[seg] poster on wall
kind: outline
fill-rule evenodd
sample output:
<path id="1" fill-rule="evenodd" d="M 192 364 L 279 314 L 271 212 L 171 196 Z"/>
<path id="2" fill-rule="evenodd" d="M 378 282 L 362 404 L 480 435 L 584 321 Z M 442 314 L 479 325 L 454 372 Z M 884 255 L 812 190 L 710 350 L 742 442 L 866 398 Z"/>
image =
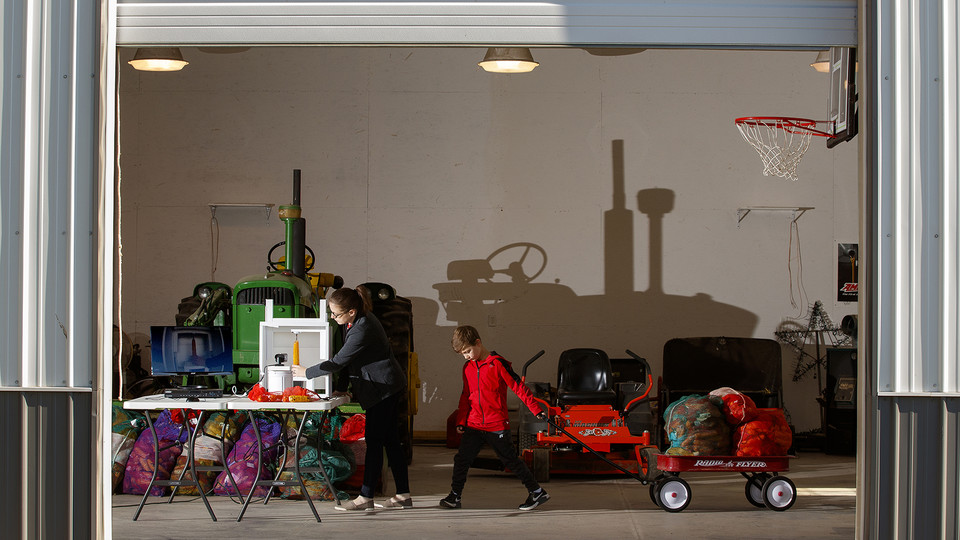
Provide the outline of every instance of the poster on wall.
<path id="1" fill-rule="evenodd" d="M 841 302 L 857 302 L 858 298 L 858 244 L 854 243 L 838 243 L 838 293 L 837 300 Z"/>

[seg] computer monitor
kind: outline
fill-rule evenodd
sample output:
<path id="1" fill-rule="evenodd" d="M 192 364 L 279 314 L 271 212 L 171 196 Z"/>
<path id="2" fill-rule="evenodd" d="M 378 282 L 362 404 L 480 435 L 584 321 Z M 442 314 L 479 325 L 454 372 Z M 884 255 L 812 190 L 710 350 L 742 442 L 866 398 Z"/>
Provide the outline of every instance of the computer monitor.
<path id="1" fill-rule="evenodd" d="M 230 329 L 226 327 L 151 326 L 151 371 L 154 376 L 175 375 L 219 375 L 233 373 L 232 338 Z"/>

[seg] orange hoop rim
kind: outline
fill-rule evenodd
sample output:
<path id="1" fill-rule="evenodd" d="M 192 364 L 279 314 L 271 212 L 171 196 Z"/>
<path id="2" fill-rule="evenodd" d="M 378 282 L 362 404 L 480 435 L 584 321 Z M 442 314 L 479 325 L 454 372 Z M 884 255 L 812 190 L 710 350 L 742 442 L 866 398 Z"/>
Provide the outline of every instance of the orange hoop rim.
<path id="1" fill-rule="evenodd" d="M 770 116 L 752 116 L 750 117 L 742 117 L 734 119 L 737 125 L 744 125 L 757 127 L 762 126 L 770 128 L 779 128 L 789 133 L 808 133 L 819 136 L 829 138 L 835 138 L 836 135 L 816 129 L 817 123 L 828 123 L 830 122 L 794 117 Z"/>

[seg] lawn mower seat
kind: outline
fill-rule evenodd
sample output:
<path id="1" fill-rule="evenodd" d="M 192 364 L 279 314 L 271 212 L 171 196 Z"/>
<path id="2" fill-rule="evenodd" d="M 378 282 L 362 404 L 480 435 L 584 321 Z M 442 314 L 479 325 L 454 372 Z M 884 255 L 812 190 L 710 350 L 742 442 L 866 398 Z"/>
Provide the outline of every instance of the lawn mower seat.
<path id="1" fill-rule="evenodd" d="M 608 404 L 614 407 L 616 400 L 616 392 L 613 387 L 611 362 L 603 350 L 582 348 L 563 351 L 560 356 L 558 366 L 557 405 L 588 404 Z"/>

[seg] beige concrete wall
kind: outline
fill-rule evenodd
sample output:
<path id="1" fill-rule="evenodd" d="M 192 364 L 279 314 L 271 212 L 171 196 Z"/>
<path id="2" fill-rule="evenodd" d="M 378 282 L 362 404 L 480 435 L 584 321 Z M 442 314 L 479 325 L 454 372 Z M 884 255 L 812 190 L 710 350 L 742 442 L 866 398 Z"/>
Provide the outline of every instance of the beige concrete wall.
<path id="1" fill-rule="evenodd" d="M 820 299 L 836 323 L 857 306 L 836 301 L 837 243 L 858 241 L 857 150 L 852 142 L 829 150 L 816 138 L 799 167 L 799 181 L 763 176 L 759 155 L 739 136 L 732 119 L 755 114 L 826 118 L 828 77 L 809 68 L 815 52 L 652 50 L 625 56 L 596 56 L 579 49 L 533 49 L 541 67 L 527 75 L 492 75 L 476 68 L 483 49 L 391 48 L 256 48 L 230 55 L 184 48 L 190 66 L 178 73 L 137 73 L 125 63 L 133 50 L 121 50 L 120 111 L 122 325 L 144 347 L 151 324 L 172 324 L 178 303 L 198 282 L 213 279 L 231 284 L 264 268 L 267 250 L 284 236 L 276 211 L 221 208 L 217 213 L 219 242 L 214 246 L 209 202 L 290 203 L 292 169 L 303 170 L 302 203 L 309 245 L 317 252 L 320 270 L 341 274 L 349 286 L 366 281 L 386 281 L 414 302 L 415 337 L 423 383 L 417 431 L 441 431 L 459 396 L 461 359 L 449 350 L 449 337 L 456 324 L 477 325 L 486 343 L 519 366 L 541 348 L 548 353 L 531 367 L 530 380 L 554 380 L 558 352 L 570 347 L 599 347 L 618 357 L 626 347 L 649 359 L 658 375 L 664 342 L 673 337 L 719 335 L 770 338 L 785 318 L 806 316 L 808 304 Z M 817 381 L 810 376 L 793 383 L 795 352 L 783 349 L 785 402 L 798 430 L 818 428 Z M 815 207 L 797 220 L 801 260 L 791 259 L 790 212 L 752 212 L 738 225 L 737 209 L 746 206 Z M 213 246 L 220 251 L 215 272 L 210 258 Z M 487 279 L 485 269 L 506 270 Z"/>

